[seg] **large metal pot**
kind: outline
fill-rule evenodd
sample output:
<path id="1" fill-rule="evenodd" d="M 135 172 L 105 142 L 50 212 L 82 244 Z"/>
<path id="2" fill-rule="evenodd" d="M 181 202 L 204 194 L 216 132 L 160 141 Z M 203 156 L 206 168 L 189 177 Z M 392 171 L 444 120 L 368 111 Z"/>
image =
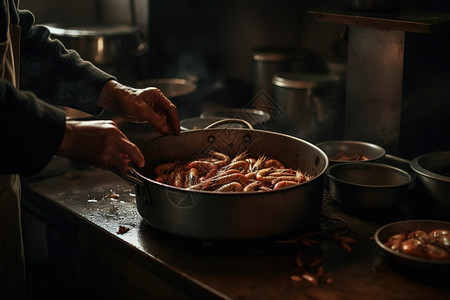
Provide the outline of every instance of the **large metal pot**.
<path id="1" fill-rule="evenodd" d="M 88 60 L 97 65 L 110 65 L 122 61 L 131 55 L 138 55 L 144 53 L 147 49 L 147 43 L 143 37 L 139 27 L 130 25 L 94 24 L 49 23 L 44 25 L 49 29 L 51 36 L 57 38 L 68 48 L 76 50 L 82 58 Z"/>
<path id="2" fill-rule="evenodd" d="M 163 231 L 186 237 L 210 240 L 237 240 L 265 238 L 307 228 L 317 220 L 321 210 L 323 195 L 323 175 L 328 165 L 328 159 L 324 152 L 309 142 L 283 134 L 259 130 L 245 129 L 205 129 L 182 132 L 180 136 L 163 136 L 145 142 L 140 148 L 146 160 L 146 167 L 135 170 L 135 176 L 121 175 L 136 184 L 136 202 L 139 213 L 150 225 Z M 299 169 L 315 177 L 311 180 L 290 188 L 269 192 L 259 192 L 219 193 L 207 191 L 191 191 L 166 185 L 154 181 L 153 167 L 164 162 L 190 160 L 198 156 L 207 149 L 212 149 L 226 153 L 231 156 L 246 151 L 253 157 L 264 155 L 281 160 L 286 166 Z"/>
<path id="3" fill-rule="evenodd" d="M 50 23 L 44 24 L 49 30 L 53 38 L 57 38 L 64 44 L 66 48 L 76 50 L 82 58 L 91 62 L 105 71 L 117 77 L 122 82 L 129 84 L 133 84 L 137 81 L 139 72 L 139 57 L 143 55 L 148 49 L 148 44 L 142 32 L 138 26 L 122 24 L 105 24 L 101 23 L 89 24 Z"/>

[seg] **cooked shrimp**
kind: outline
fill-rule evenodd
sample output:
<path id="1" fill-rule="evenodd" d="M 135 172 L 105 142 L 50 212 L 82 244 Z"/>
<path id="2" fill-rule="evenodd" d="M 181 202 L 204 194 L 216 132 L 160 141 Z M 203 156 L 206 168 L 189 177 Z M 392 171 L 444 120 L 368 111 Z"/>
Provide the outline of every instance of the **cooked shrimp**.
<path id="1" fill-rule="evenodd" d="M 251 171 L 255 171 L 260 170 L 262 169 L 265 161 L 266 161 L 267 157 L 266 157 L 263 155 L 259 157 L 254 163 L 252 167 Z"/>
<path id="2" fill-rule="evenodd" d="M 283 180 L 285 181 L 280 181 L 275 184 L 273 188 L 273 190 L 279 190 L 279 189 L 287 187 L 297 185 L 298 183 L 294 181 Z"/>
<path id="3" fill-rule="evenodd" d="M 199 173 L 197 169 L 195 168 L 191 168 L 188 173 L 188 179 L 187 186 L 191 186 L 197 184 L 199 180 Z"/>
<path id="4" fill-rule="evenodd" d="M 215 164 L 219 167 L 225 166 L 225 165 L 229 164 L 231 160 L 229 156 L 223 153 L 218 152 L 211 150 L 207 153 L 208 156 L 219 160 L 212 162 Z"/>
<path id="5" fill-rule="evenodd" d="M 225 184 L 216 189 L 215 192 L 236 192 L 243 191 L 243 186 L 238 182 L 232 182 Z"/>
<path id="6" fill-rule="evenodd" d="M 158 176 L 173 171 L 178 164 L 178 162 L 168 162 L 170 163 L 165 163 L 158 165 L 154 168 L 154 173 Z"/>
<path id="7" fill-rule="evenodd" d="M 269 159 L 264 162 L 264 168 L 274 167 L 280 169 L 285 169 L 285 167 L 279 160 L 273 159 Z"/>
<path id="8" fill-rule="evenodd" d="M 233 163 L 239 161 L 245 160 L 246 156 L 247 158 L 248 152 L 246 151 L 244 152 L 243 152 L 235 156 L 231 161 L 231 163 Z"/>
<path id="9" fill-rule="evenodd" d="M 248 163 L 244 160 L 239 160 L 241 161 L 236 161 L 231 163 L 223 168 L 229 169 L 233 169 L 237 170 L 242 173 L 246 173 L 247 172 L 249 167 Z"/>
<path id="10" fill-rule="evenodd" d="M 195 190 L 204 190 L 235 191 L 239 190 L 248 191 L 269 191 L 290 185 L 308 180 L 312 177 L 304 174 L 299 170 L 288 169 L 279 161 L 275 159 L 268 159 L 265 155 L 261 155 L 256 159 L 248 156 L 248 152 L 241 152 L 232 159 L 226 154 L 211 150 L 208 150 L 205 157 L 194 158 L 195 160 L 183 162 L 174 162 L 162 164 L 155 167 L 156 181 L 174 186 Z M 238 183 L 243 187 L 238 187 Z"/>
<path id="11" fill-rule="evenodd" d="M 251 183 L 250 183 L 245 186 L 243 190 L 247 192 L 248 191 L 257 191 L 263 184 L 263 182 L 259 181 L 255 181 Z"/>

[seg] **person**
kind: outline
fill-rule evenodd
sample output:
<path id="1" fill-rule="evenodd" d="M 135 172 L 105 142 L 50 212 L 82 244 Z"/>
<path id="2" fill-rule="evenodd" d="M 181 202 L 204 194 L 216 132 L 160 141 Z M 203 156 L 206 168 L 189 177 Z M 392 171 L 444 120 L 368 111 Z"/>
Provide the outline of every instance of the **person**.
<path id="1" fill-rule="evenodd" d="M 36 25 L 32 12 L 18 9 L 18 0 L 0 0 L 0 126 L 2 141 L 1 145 L 0 182 L 0 284 L 2 295 L 12 295 L 10 299 L 22 299 L 26 298 L 25 287 L 24 255 L 21 235 L 20 216 L 20 176 L 31 176 L 41 171 L 55 154 L 106 169 L 114 168 L 123 172 L 128 172 L 130 161 L 141 167 L 145 164 L 144 157 L 136 145 L 129 140 L 112 120 L 69 121 L 59 106 L 69 106 L 97 116 L 106 108 L 116 112 L 126 120 L 136 122 L 150 122 L 156 130 L 164 134 L 180 134 L 180 128 L 177 107 L 156 88 L 136 89 L 120 84 L 115 77 L 102 71 L 89 62 L 82 59 L 75 51 L 66 49 L 60 41 L 50 38 L 50 33 L 45 27 Z"/>

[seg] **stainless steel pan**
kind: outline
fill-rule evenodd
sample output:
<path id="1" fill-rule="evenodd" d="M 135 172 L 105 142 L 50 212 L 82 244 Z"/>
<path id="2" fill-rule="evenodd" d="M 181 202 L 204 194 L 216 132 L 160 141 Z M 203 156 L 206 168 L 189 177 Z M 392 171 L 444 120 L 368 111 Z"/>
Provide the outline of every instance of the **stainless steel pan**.
<path id="1" fill-rule="evenodd" d="M 328 165 L 328 159 L 324 152 L 314 145 L 301 139 L 278 133 L 249 129 L 205 129 L 182 132 L 180 136 L 163 136 L 145 142 L 140 148 L 146 160 L 146 166 L 141 169 L 135 169 L 135 176 L 123 175 L 126 179 L 136 184 L 136 197 L 137 209 L 144 220 L 154 227 L 166 232 L 186 237 L 210 240 L 240 240 L 270 237 L 302 229 L 316 221 L 321 210 L 323 195 L 323 176 Z M 224 152 L 232 156 L 247 150 L 252 157 L 264 155 L 281 160 L 286 166 L 299 169 L 315 177 L 311 180 L 293 187 L 271 192 L 221 193 L 206 191 L 191 191 L 162 184 L 153 180 L 154 176 L 153 169 L 156 165 L 166 162 L 190 160 L 208 149 Z"/>

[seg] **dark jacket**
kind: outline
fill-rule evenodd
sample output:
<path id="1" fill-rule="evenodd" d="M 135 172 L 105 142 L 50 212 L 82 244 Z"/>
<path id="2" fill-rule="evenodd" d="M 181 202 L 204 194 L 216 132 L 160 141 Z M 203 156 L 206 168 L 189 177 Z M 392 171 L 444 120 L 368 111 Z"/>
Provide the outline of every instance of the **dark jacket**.
<path id="1" fill-rule="evenodd" d="M 0 43 L 5 41 L 9 26 L 7 15 L 9 9 L 11 23 L 21 26 L 20 88 L 16 89 L 7 81 L 0 79 L 0 174 L 18 174 L 29 176 L 39 172 L 53 156 L 61 143 L 65 128 L 65 113 L 54 105 L 69 106 L 97 116 L 103 110 L 95 103 L 104 84 L 114 77 L 101 71 L 89 62 L 82 60 L 75 51 L 65 49 L 61 42 L 49 38 L 50 33 L 46 27 L 35 25 L 34 16 L 28 11 L 18 10 L 17 5 L 18 0 L 9 0 L 9 8 L 5 0 L 0 0 Z"/>

